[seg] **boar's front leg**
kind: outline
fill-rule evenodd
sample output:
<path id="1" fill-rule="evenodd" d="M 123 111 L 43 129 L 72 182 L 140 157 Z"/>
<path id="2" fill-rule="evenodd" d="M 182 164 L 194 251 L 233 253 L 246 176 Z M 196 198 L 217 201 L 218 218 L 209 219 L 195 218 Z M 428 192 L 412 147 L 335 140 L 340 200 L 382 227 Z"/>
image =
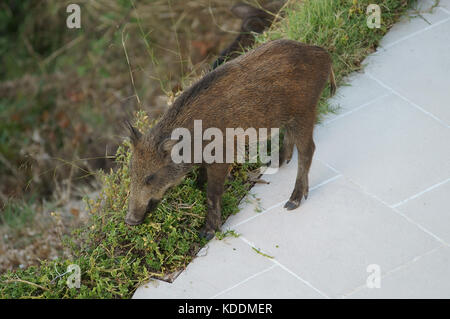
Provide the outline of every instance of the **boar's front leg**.
<path id="1" fill-rule="evenodd" d="M 207 170 L 205 166 L 203 165 L 201 165 L 198 170 L 198 174 L 196 182 L 196 187 L 200 189 L 203 189 L 207 182 Z"/>
<path id="2" fill-rule="evenodd" d="M 207 213 L 206 217 L 205 224 L 201 230 L 200 235 L 208 240 L 212 239 L 215 235 L 215 231 L 219 229 L 222 223 L 221 212 L 221 202 L 222 196 L 224 189 L 224 185 L 229 169 L 230 164 L 213 164 L 207 167 Z"/>

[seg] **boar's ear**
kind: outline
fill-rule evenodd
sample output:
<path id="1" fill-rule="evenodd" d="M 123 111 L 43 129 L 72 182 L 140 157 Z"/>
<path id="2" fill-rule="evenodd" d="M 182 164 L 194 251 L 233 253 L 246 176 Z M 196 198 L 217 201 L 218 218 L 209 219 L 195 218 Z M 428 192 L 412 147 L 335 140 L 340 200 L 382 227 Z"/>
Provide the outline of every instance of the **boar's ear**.
<path id="1" fill-rule="evenodd" d="M 262 33 L 264 30 L 266 26 L 264 20 L 258 17 L 253 17 L 249 19 L 247 19 L 245 20 L 243 25 L 242 28 L 244 31 L 249 32 L 253 32 Z"/>
<path id="2" fill-rule="evenodd" d="M 236 16 L 239 18 L 244 19 L 249 16 L 255 15 L 259 15 L 261 11 L 261 10 L 258 9 L 250 5 L 243 3 L 238 3 L 231 8 L 231 12 Z"/>
<path id="3" fill-rule="evenodd" d="M 168 138 L 164 140 L 159 144 L 159 150 L 161 154 L 164 154 L 164 156 L 170 155 L 172 150 L 173 146 L 179 142 L 178 140 L 173 140 L 170 138 Z"/>
<path id="4" fill-rule="evenodd" d="M 132 126 L 130 122 L 126 121 L 126 126 L 130 133 L 130 139 L 133 145 L 136 145 L 139 140 L 142 136 L 138 129 L 133 126 Z"/>

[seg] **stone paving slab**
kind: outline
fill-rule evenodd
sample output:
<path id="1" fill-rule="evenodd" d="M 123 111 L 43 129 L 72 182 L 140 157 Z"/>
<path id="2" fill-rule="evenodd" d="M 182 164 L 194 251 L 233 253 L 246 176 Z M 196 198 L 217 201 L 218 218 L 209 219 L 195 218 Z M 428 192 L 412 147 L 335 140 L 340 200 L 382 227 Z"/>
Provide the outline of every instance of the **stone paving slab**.
<path id="1" fill-rule="evenodd" d="M 430 10 L 434 4 L 434 0 L 428 0 L 424 1 L 418 1 L 414 9 L 410 10 L 408 15 L 401 18 L 399 22 L 394 25 L 388 34 L 386 34 L 380 43 L 380 50 L 386 49 L 407 37 L 414 37 L 415 32 L 422 32 L 426 29 L 445 20 L 447 20 L 449 16 L 444 7 L 443 0 L 441 0 L 440 8 L 434 9 L 431 13 Z M 420 14 L 420 16 L 416 15 Z"/>
<path id="2" fill-rule="evenodd" d="M 446 10 L 447 13 L 450 14 L 450 0 L 440 0 L 440 2 L 439 7 Z"/>
<path id="3" fill-rule="evenodd" d="M 365 70 L 382 84 L 387 86 L 418 109 L 422 109 L 437 121 L 448 127 L 450 123 L 450 108 L 448 104 L 450 100 L 449 77 L 450 61 L 449 57 L 450 47 L 450 15 L 438 25 L 435 25 L 423 32 L 405 40 L 400 44 L 394 46 L 383 52 L 372 56 L 366 60 L 368 64 Z M 443 107 L 442 103 L 446 103 L 447 107 Z"/>
<path id="4" fill-rule="evenodd" d="M 290 163 L 280 168 L 276 174 L 264 175 L 262 179 L 270 184 L 256 184 L 252 189 L 249 196 L 241 203 L 241 209 L 238 214 L 229 217 L 222 228 L 226 229 L 231 228 L 258 216 L 258 212 L 269 210 L 278 207 L 283 206 L 288 200 L 294 188 L 297 172 L 297 153 L 296 150 Z M 313 161 L 310 171 L 309 179 L 311 191 L 328 180 L 335 178 L 339 174 L 334 171 L 319 161 Z"/>
<path id="5" fill-rule="evenodd" d="M 345 178 L 341 177 L 311 192 L 309 198 L 297 210 L 289 212 L 282 208 L 276 208 L 234 229 L 266 254 L 274 257 L 279 262 L 329 297 L 339 297 L 352 289 L 365 283 L 367 276 L 367 265 L 378 264 L 384 272 L 399 266 L 419 255 L 425 254 L 440 245 L 435 239 L 365 192 L 355 184 Z"/>
<path id="6" fill-rule="evenodd" d="M 403 213 L 414 221 L 428 229 L 447 243 L 450 243 L 450 178 L 443 182 L 435 186 L 431 189 L 427 189 L 426 192 L 408 200 L 397 207 L 398 211 Z"/>
<path id="7" fill-rule="evenodd" d="M 222 230 L 232 229 L 241 234 L 239 238 L 214 239 L 187 268 L 172 284 L 154 280 L 136 290 L 135 298 L 450 298 L 450 64 L 450 0 L 441 0 L 440 5 L 431 12 L 422 12 L 422 17 L 401 19 L 384 38 L 378 51 L 366 59 L 364 72 L 352 74 L 348 79 L 349 85 L 339 89 L 331 104 L 340 107 L 339 114 L 327 116 L 315 131 L 316 151 L 310 174 L 310 196 L 298 209 L 289 212 L 282 208 L 293 189 L 296 173 L 296 154 L 290 164 L 281 168 L 277 174 L 261 177 L 270 184 L 256 184 L 247 199 L 241 203 L 241 211 L 228 219 Z M 367 284 L 373 266 L 378 267 L 380 288 L 370 288 Z M 419 10 L 429 9 L 432 1 L 419 1 Z"/>
<path id="8" fill-rule="evenodd" d="M 311 288 L 277 265 L 272 265 L 267 271 L 250 278 L 246 281 L 218 295 L 214 296 L 214 298 L 228 299 L 277 299 L 281 298 L 285 299 L 306 298 L 323 299 L 324 297 L 316 291 Z M 270 286 L 270 290 L 266 288 Z"/>
<path id="9" fill-rule="evenodd" d="M 450 173 L 450 130 L 397 96 L 390 95 L 384 98 L 379 99 L 363 108 L 325 126 L 318 127 L 315 131 L 315 138 L 317 146 L 316 156 L 356 182 L 388 204 L 393 205 L 435 184 L 443 181 Z"/>
<path id="10" fill-rule="evenodd" d="M 195 258 L 181 274 L 175 279 L 174 283 L 169 283 L 157 280 L 154 280 L 138 289 L 133 298 L 209 298 L 242 281 L 255 274 L 265 270 L 274 264 L 267 258 L 254 252 L 247 244 L 237 238 L 230 237 L 221 241 L 217 240 L 210 241 L 206 247 L 199 252 L 199 257 Z"/>
<path id="11" fill-rule="evenodd" d="M 383 278 L 381 285 L 379 289 L 370 289 L 365 286 L 349 295 L 348 298 L 439 298 L 450 298 L 450 252 L 448 247 L 441 247 L 425 255 L 418 257 L 405 266 L 390 273 Z"/>
<path id="12" fill-rule="evenodd" d="M 378 82 L 362 72 L 356 72 L 349 76 L 346 81 L 346 85 L 341 87 L 337 90 L 336 95 L 330 99 L 330 105 L 337 110 L 337 114 L 330 114 L 326 115 L 323 121 L 323 125 L 326 126 L 330 123 L 348 115 L 349 114 L 367 106 L 384 97 L 391 94 L 391 92 L 378 83 Z"/>

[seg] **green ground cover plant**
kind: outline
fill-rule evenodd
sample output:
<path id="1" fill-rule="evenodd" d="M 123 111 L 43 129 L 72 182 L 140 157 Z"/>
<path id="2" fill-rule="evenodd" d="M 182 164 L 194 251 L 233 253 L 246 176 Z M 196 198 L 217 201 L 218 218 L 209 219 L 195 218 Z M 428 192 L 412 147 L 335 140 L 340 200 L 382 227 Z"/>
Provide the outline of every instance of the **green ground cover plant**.
<path id="1" fill-rule="evenodd" d="M 91 215 L 89 224 L 73 232 L 72 236 L 63 238 L 65 244 L 71 251 L 72 258 L 43 261 L 40 266 L 23 269 L 14 272 L 10 271 L 0 277 L 0 298 L 130 298 L 137 287 L 151 278 L 163 278 L 185 267 L 192 259 L 195 252 L 206 243 L 199 236 L 198 231 L 203 223 L 206 210 L 206 193 L 195 185 L 197 170 L 192 171 L 180 185 L 170 190 L 153 215 L 147 217 L 142 225 L 130 227 L 123 222 L 127 209 L 129 185 L 128 165 L 131 153 L 129 141 L 124 141 L 116 153 L 117 170 L 101 173 L 103 188 L 97 200 L 87 200 L 87 209 Z M 375 49 L 382 36 L 408 7 L 408 1 L 398 0 L 379 1 L 371 0 L 306 0 L 301 2 L 291 1 L 284 7 L 284 17 L 267 32 L 258 37 L 257 44 L 273 39 L 286 38 L 322 46 L 331 53 L 337 80 L 342 83 L 344 76 L 360 68 L 362 59 Z M 250 175 L 259 166 L 254 164 L 234 165 L 223 199 L 223 219 L 238 211 L 239 202 L 248 192 L 252 184 Z M 378 3 L 382 9 L 382 29 L 371 29 L 367 28 L 365 9 L 369 3 Z M 68 278 L 67 267 L 73 263 L 81 268 L 81 288 L 69 288 L 66 282 Z M 135 125 L 143 132 L 152 125 L 145 112 L 137 112 Z M 320 108 L 321 115 L 331 110 L 325 103 L 329 93 L 325 91 Z M 225 235 L 218 234 L 219 239 Z"/>

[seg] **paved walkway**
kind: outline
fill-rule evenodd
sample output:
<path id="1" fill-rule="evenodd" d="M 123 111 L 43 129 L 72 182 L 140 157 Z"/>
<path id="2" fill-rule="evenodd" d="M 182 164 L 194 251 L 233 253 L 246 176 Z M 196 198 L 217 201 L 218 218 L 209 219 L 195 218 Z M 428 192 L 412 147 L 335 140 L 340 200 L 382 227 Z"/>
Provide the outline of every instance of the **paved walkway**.
<path id="1" fill-rule="evenodd" d="M 296 173 L 296 158 L 276 174 L 262 177 L 271 184 L 257 184 L 251 192 L 261 199 L 261 204 L 243 203 L 241 212 L 229 218 L 224 227 L 240 234 L 239 238 L 214 239 L 172 284 L 154 280 L 136 291 L 134 298 L 383 298 L 450 297 L 450 18 L 450 0 L 441 0 L 441 5 L 430 14 L 423 14 L 424 18 L 402 19 L 384 38 L 378 51 L 367 59 L 364 73 L 355 74 L 349 78 L 350 86 L 342 87 L 333 102 L 341 106 L 340 114 L 328 118 L 315 131 L 316 151 L 310 174 L 310 196 L 297 210 L 289 212 L 282 208 L 293 189 Z M 255 206 L 262 206 L 262 212 L 255 212 Z M 422 6 L 428 5 L 427 1 L 420 1 Z"/>

